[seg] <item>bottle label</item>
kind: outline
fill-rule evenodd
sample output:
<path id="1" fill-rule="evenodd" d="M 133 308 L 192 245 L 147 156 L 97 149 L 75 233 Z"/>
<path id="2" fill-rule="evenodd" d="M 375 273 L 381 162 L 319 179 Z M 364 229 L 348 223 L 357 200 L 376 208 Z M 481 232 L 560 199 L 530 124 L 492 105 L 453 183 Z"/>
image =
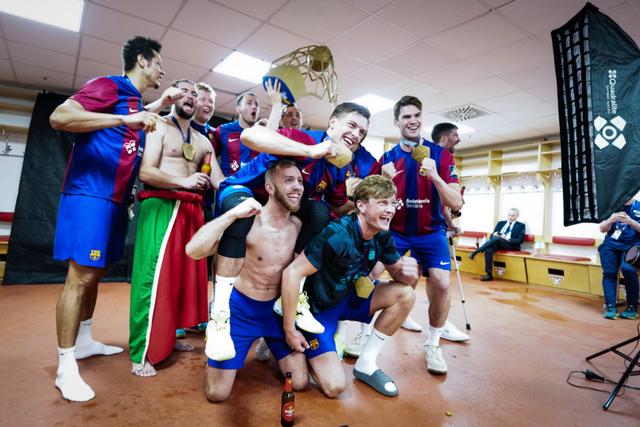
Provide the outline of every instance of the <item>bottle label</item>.
<path id="1" fill-rule="evenodd" d="M 294 419 L 294 402 L 287 402 L 282 405 L 282 416 L 284 420 L 289 421 L 293 421 Z"/>

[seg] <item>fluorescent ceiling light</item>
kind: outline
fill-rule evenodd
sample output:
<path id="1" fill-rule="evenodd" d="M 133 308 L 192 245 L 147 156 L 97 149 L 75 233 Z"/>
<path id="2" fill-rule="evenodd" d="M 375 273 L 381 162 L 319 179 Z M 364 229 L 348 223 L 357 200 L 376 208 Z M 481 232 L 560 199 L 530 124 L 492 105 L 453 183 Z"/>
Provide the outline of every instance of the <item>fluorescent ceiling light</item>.
<path id="1" fill-rule="evenodd" d="M 234 51 L 214 68 L 213 71 L 256 84 L 262 83 L 262 78 L 271 67 L 271 64 L 248 55 L 235 51 Z"/>
<path id="2" fill-rule="evenodd" d="M 373 116 L 375 114 L 390 109 L 394 106 L 395 102 L 387 98 L 371 94 L 366 95 L 355 99 L 352 102 L 362 105 L 368 108 Z"/>
<path id="3" fill-rule="evenodd" d="M 9 14 L 36 21 L 68 30 L 79 32 L 84 5 L 84 0 L 0 0 L 0 11 Z"/>

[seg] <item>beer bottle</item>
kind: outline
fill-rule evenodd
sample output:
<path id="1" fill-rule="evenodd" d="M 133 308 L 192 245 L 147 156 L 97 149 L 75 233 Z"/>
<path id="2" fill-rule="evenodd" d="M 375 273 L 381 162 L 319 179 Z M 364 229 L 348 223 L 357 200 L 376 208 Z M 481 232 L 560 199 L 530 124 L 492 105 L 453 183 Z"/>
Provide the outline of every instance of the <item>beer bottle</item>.
<path id="1" fill-rule="evenodd" d="M 201 167 L 201 172 L 207 175 L 210 175 L 211 171 L 211 154 L 210 152 L 205 155 L 202 166 Z"/>
<path id="2" fill-rule="evenodd" d="M 282 394 L 281 417 L 281 427 L 290 427 L 294 425 L 294 406 L 295 396 L 293 391 L 292 380 L 292 376 L 291 372 L 286 372 L 285 384 L 284 385 L 284 390 Z"/>

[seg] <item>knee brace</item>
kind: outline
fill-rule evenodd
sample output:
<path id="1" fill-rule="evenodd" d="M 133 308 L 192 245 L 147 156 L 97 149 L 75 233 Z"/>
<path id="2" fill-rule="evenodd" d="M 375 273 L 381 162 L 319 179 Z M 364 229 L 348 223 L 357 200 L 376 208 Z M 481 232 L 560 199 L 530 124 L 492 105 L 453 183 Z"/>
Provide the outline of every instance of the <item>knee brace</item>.
<path id="1" fill-rule="evenodd" d="M 238 219 L 226 229 L 221 238 L 218 247 L 218 254 L 230 258 L 244 258 L 246 254 L 246 238 L 253 224 L 254 218 L 253 216 L 249 218 Z M 230 195 L 222 200 L 221 205 L 223 214 L 252 196 L 247 192 L 238 192 Z"/>
<path id="2" fill-rule="evenodd" d="M 330 211 L 328 206 L 322 202 L 315 200 L 304 200 L 296 216 L 302 220 L 302 226 L 296 242 L 295 251 L 297 254 L 301 253 L 307 244 L 313 237 L 321 232 L 330 222 Z"/>

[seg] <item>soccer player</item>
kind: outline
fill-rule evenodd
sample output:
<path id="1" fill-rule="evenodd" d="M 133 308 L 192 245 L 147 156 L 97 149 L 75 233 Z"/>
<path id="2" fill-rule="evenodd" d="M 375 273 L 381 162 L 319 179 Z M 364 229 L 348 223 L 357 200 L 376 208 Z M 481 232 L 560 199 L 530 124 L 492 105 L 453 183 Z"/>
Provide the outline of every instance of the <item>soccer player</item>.
<path id="1" fill-rule="evenodd" d="M 235 357 L 225 361 L 216 361 L 209 359 L 205 378 L 206 395 L 209 400 L 215 402 L 223 401 L 230 395 L 237 371 L 243 366 L 248 350 L 255 339 L 263 337 L 278 361 L 282 373 L 292 372 L 294 389 L 306 388 L 308 376 L 304 355 L 293 351 L 285 342 L 281 319 L 273 310 L 275 299 L 279 296 L 283 270 L 293 259 L 295 242 L 302 222 L 292 214 L 300 208 L 303 192 L 303 182 L 301 173 L 292 160 L 283 159 L 272 164 L 265 174 L 265 188 L 269 195 L 264 207 L 253 198 L 248 198 L 201 228 L 187 245 L 186 250 L 189 256 L 198 259 L 214 254 L 223 231 L 239 218 L 256 217 L 246 238 L 247 259 L 235 283 L 229 301 L 233 314 L 231 321 L 231 336 L 236 352 Z"/>
<path id="2" fill-rule="evenodd" d="M 91 387 L 81 378 L 76 360 L 96 355 L 109 355 L 123 352 L 122 348 L 106 345 L 93 340 L 91 329 L 99 282 L 106 272 L 108 264 L 122 258 L 127 225 L 127 202 L 133 186 L 145 144 L 145 134 L 154 131 L 160 116 L 143 109 L 141 96 L 148 88 L 158 88 L 163 74 L 160 53 L 161 45 L 155 40 L 140 36 L 127 40 L 122 51 L 124 75 L 99 77 L 90 81 L 55 110 L 49 119 L 53 129 L 77 133 L 60 198 L 53 257 L 58 260 L 69 260 L 69 266 L 64 288 L 58 300 L 56 311 L 59 363 L 55 383 L 64 398 L 73 401 L 88 401 L 96 395 Z M 164 105 L 164 99 L 155 105 Z"/>
<path id="3" fill-rule="evenodd" d="M 212 162 L 210 176 L 199 171 L 199 166 L 206 156 L 212 157 L 213 149 L 209 141 L 190 126 L 190 122 L 197 109 L 197 93 L 194 82 L 184 79 L 172 83 L 185 94 L 172 108 L 171 112 L 148 139 L 140 170 L 140 179 L 145 185 L 145 190 L 138 193 L 138 197 L 141 201 L 136 233 L 131 292 L 130 327 L 130 351 L 133 374 L 139 376 L 154 376 L 156 372 L 153 366 L 169 356 L 174 348 L 180 351 L 189 351 L 193 349 L 189 344 L 176 344 L 176 328 L 183 328 L 204 322 L 208 319 L 207 294 L 208 278 L 206 260 L 196 261 L 183 256 L 183 248 L 193 235 L 204 223 L 202 207 L 202 193 L 212 186 L 217 187 L 224 178 L 217 164 Z"/>
<path id="4" fill-rule="evenodd" d="M 415 295 L 413 287 L 418 279 L 417 262 L 412 258 L 399 256 L 388 228 L 396 209 L 396 188 L 390 179 L 374 175 L 365 178 L 355 191 L 356 212 L 330 224 L 310 241 L 301 255 L 284 270 L 282 285 L 283 324 L 287 342 L 294 350 L 305 353 L 318 384 L 325 395 L 332 398 L 337 396 L 346 388 L 346 378 L 336 351 L 334 336 L 339 320 L 354 320 L 366 323 L 370 322 L 375 312 L 381 310 L 370 336 L 354 368 L 354 376 L 385 396 L 398 396 L 398 390 L 392 379 L 377 366 L 377 357 L 386 341 L 396 332 L 414 305 Z M 326 328 L 322 334 L 302 334 L 296 327 L 297 307 L 299 289 L 298 284 L 305 279 L 305 290 L 309 296 L 309 303 L 315 317 Z M 388 282 L 382 281 L 375 285 L 367 278 L 378 261 L 382 262 L 395 280 Z"/>
<path id="5" fill-rule="evenodd" d="M 443 213 L 443 206 L 457 211 L 463 206 L 455 163 L 451 153 L 440 146 L 421 138 L 420 134 L 422 126 L 422 104 L 416 97 L 405 96 L 394 105 L 394 124 L 400 129 L 401 141 L 394 148 L 384 154 L 382 160 L 382 174 L 391 178 L 398 188 L 398 210 L 392 221 L 391 230 L 399 253 L 405 253 L 408 249 L 417 260 L 422 272 L 428 274 L 426 288 L 429 301 L 429 330 L 425 348 L 428 370 L 434 373 L 443 374 L 447 372 L 447 366 L 442 354 L 439 343 L 448 314 L 450 299 L 449 295 L 451 262 L 446 232 L 447 226 Z M 429 154 L 419 162 L 412 157 L 417 146 L 428 147 Z"/>

